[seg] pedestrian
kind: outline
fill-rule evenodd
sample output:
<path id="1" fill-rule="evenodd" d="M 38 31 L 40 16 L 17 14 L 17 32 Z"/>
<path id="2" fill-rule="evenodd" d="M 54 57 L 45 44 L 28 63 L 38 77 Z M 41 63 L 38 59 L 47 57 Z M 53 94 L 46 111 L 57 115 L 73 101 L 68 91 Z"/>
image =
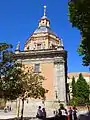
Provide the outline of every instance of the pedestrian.
<path id="1" fill-rule="evenodd" d="M 76 120 L 77 120 L 77 110 L 75 106 L 73 108 L 73 119 Z"/>
<path id="2" fill-rule="evenodd" d="M 46 119 L 46 112 L 45 108 L 42 108 L 42 111 L 43 119 Z"/>
<path id="3" fill-rule="evenodd" d="M 62 114 L 61 107 L 60 109 L 59 107 L 58 112 L 59 118 Z"/>
<path id="4" fill-rule="evenodd" d="M 41 106 L 38 107 L 38 108 L 36 117 L 40 119 L 43 119 L 43 113 L 41 109 Z"/>
<path id="5" fill-rule="evenodd" d="M 63 120 L 67 120 L 68 119 L 67 114 L 67 110 L 65 109 L 63 104 L 61 104 L 59 109 L 58 110 L 59 115 Z"/>
<path id="6" fill-rule="evenodd" d="M 68 114 L 69 120 L 72 120 L 72 113 L 73 111 L 71 107 L 70 107 L 68 111 Z"/>
<path id="7" fill-rule="evenodd" d="M 88 110 L 87 115 L 90 116 L 90 106 L 88 106 Z"/>

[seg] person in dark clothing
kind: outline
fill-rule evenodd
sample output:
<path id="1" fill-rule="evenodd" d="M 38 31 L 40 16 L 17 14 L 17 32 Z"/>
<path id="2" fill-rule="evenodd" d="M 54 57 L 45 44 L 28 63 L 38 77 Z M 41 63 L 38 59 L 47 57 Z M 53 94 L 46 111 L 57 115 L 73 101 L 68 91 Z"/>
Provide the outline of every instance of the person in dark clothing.
<path id="1" fill-rule="evenodd" d="M 68 119 L 67 116 L 67 110 L 65 109 L 63 104 L 61 104 L 59 109 L 58 110 L 58 114 L 61 120 L 67 120 Z"/>
<path id="2" fill-rule="evenodd" d="M 72 120 L 72 112 L 73 112 L 71 107 L 70 107 L 68 112 L 69 116 L 69 120 Z"/>
<path id="3" fill-rule="evenodd" d="M 61 116 L 62 114 L 62 112 L 60 108 L 58 110 L 58 115 Z"/>
<path id="4" fill-rule="evenodd" d="M 46 119 L 46 112 L 45 108 L 42 108 L 42 111 L 43 119 Z"/>
<path id="5" fill-rule="evenodd" d="M 77 120 L 77 111 L 76 107 L 73 107 L 73 116 L 74 120 Z"/>
<path id="6" fill-rule="evenodd" d="M 43 113 L 41 109 L 41 106 L 38 107 L 38 108 L 36 117 L 40 119 L 44 118 L 43 117 Z"/>

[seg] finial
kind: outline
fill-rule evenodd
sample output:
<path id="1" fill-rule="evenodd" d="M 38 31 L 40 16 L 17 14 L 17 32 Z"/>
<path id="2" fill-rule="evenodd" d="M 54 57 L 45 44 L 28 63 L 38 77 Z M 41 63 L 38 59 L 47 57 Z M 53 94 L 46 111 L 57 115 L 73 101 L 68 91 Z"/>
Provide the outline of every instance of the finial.
<path id="1" fill-rule="evenodd" d="M 63 40 L 61 38 L 61 46 L 65 46 L 63 44 Z"/>
<path id="2" fill-rule="evenodd" d="M 19 41 L 16 47 L 16 51 L 20 51 L 20 43 Z"/>
<path id="3" fill-rule="evenodd" d="M 46 5 L 44 5 L 44 16 L 46 16 Z"/>

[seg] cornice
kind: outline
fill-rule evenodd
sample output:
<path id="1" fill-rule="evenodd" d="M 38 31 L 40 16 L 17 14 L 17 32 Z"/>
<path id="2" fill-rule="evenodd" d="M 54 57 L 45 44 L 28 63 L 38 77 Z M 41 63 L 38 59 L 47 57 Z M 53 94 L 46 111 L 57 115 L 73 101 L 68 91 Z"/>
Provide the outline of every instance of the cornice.
<path id="1" fill-rule="evenodd" d="M 35 59 L 36 58 L 48 58 L 49 57 L 50 58 L 59 57 L 63 56 L 62 57 L 66 58 L 67 54 L 67 51 L 63 50 L 55 50 L 50 49 L 46 50 L 39 50 L 25 51 L 21 51 L 17 53 L 15 53 L 15 57 L 18 59 L 25 59 L 30 58 L 28 59 L 33 58 Z"/>

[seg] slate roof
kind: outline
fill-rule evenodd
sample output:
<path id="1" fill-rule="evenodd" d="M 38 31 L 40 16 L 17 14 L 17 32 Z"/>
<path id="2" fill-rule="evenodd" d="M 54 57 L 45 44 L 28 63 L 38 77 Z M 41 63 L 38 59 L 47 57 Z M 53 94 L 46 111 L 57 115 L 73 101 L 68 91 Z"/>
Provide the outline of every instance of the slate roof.
<path id="1" fill-rule="evenodd" d="M 52 29 L 46 26 L 41 26 L 37 28 L 34 32 L 35 33 L 41 33 L 48 32 L 46 33 L 56 34 L 51 30 Z"/>

